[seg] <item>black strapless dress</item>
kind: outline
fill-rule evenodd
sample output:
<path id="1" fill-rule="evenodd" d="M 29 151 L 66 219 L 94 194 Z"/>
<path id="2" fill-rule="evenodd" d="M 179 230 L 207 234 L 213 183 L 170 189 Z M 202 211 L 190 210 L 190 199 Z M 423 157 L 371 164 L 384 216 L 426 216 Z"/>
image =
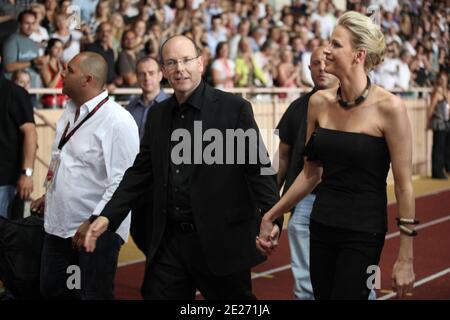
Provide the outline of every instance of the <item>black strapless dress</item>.
<path id="1" fill-rule="evenodd" d="M 317 197 L 311 215 L 312 220 L 328 226 L 363 232 L 378 233 L 385 233 L 387 229 L 387 207 L 386 180 L 390 165 L 390 157 L 388 148 L 384 137 L 378 137 L 365 134 L 335 130 L 318 127 L 308 142 L 306 148 L 305 153 L 309 161 L 319 161 L 323 167 L 322 180 L 317 189 Z"/>

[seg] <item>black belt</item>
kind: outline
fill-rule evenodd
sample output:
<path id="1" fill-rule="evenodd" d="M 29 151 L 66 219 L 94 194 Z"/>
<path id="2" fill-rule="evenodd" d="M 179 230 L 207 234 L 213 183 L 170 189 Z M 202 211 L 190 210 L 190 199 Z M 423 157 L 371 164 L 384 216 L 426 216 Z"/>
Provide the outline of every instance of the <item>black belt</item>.
<path id="1" fill-rule="evenodd" d="M 172 229 L 182 233 L 192 233 L 197 231 L 197 230 L 194 223 L 192 222 L 170 222 L 169 225 Z"/>

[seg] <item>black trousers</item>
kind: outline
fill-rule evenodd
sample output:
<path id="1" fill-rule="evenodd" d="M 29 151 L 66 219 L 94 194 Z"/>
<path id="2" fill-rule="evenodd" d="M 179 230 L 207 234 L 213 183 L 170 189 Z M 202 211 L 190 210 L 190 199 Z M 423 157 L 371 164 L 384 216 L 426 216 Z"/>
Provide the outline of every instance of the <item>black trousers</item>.
<path id="1" fill-rule="evenodd" d="M 72 238 L 65 239 L 45 233 L 41 262 L 41 269 L 40 286 L 42 295 L 47 299 L 58 299 L 107 300 L 114 299 L 114 281 L 117 265 L 119 250 L 124 241 L 115 233 L 107 231 L 97 239 L 97 246 L 93 253 L 77 250 L 72 248 Z M 79 288 L 77 288 L 77 272 L 75 268 L 79 268 Z"/>
<path id="2" fill-rule="evenodd" d="M 188 232 L 178 230 L 169 226 L 166 230 L 160 247 L 155 256 L 150 262 L 147 269 L 142 290 L 143 298 L 149 300 L 193 300 L 196 296 L 196 288 L 200 291 L 205 299 L 210 300 L 224 300 L 228 299 L 245 300 L 255 300 L 256 298 L 252 292 L 251 275 L 250 270 L 244 270 L 225 276 L 217 276 L 210 271 L 205 260 L 196 231 Z"/>
<path id="3" fill-rule="evenodd" d="M 433 133 L 432 158 L 432 178 L 444 178 L 444 169 L 448 172 L 450 172 L 450 130 L 434 130 Z"/>
<path id="4" fill-rule="evenodd" d="M 382 249 L 384 244 L 385 234 L 381 233 L 377 234 L 371 233 L 359 232 L 326 226 L 315 221 L 311 220 L 310 225 L 310 271 L 311 279 L 314 295 L 316 300 L 367 300 L 371 289 L 368 284 L 372 284 L 370 277 L 374 274 L 368 266 L 378 266 Z"/>

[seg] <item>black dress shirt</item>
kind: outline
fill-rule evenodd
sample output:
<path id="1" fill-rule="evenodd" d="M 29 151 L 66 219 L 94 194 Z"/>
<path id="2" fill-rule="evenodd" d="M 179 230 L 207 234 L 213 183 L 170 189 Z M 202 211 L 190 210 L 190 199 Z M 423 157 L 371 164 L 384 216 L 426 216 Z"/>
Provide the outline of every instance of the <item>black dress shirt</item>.
<path id="1" fill-rule="evenodd" d="M 185 137 L 170 142 L 170 154 L 168 200 L 168 217 L 170 222 L 191 222 L 193 221 L 190 197 L 190 178 L 193 170 L 194 162 L 194 121 L 199 121 L 202 105 L 205 85 L 202 81 L 185 103 L 179 104 L 174 96 L 170 97 L 173 104 L 172 123 L 171 133 L 177 130 L 186 130 L 189 134 L 188 138 L 190 141 L 190 154 L 183 154 L 184 150 L 181 146 L 186 145 Z M 182 159 L 181 164 L 177 161 Z"/>

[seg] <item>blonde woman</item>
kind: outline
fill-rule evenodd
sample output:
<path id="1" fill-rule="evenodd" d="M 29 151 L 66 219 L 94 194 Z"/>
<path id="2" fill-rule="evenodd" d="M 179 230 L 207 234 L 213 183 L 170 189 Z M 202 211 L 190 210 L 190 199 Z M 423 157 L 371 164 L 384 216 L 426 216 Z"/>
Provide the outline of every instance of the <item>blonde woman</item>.
<path id="1" fill-rule="evenodd" d="M 255 80 L 258 79 L 264 86 L 267 82 L 264 73 L 260 67 L 256 62 L 250 45 L 248 37 L 244 37 L 239 41 L 238 48 L 238 55 L 235 61 L 235 83 L 236 87 L 254 87 L 256 83 Z"/>
<path id="2" fill-rule="evenodd" d="M 111 17 L 112 35 L 112 44 L 114 52 L 118 52 L 120 50 L 121 44 L 121 40 L 123 32 L 125 28 L 125 26 L 123 18 L 119 13 L 113 13 Z"/>
<path id="3" fill-rule="evenodd" d="M 91 30 L 95 33 L 98 26 L 103 22 L 109 22 L 111 18 L 111 13 L 110 2 L 107 0 L 102 0 L 97 3 L 97 5 L 95 11 L 95 15 L 93 16 L 89 22 L 89 26 Z"/>
<path id="4" fill-rule="evenodd" d="M 367 16 L 354 12 L 348 12 L 340 17 L 332 35 L 330 44 L 324 51 L 326 58 L 325 71 L 336 76 L 340 83 L 340 88 L 319 91 L 312 96 L 309 103 L 306 153 L 304 169 L 280 201 L 264 215 L 256 245 L 263 254 L 270 254 L 276 249 L 277 241 L 271 233 L 274 220 L 290 209 L 317 186 L 316 200 L 311 214 L 310 231 L 310 271 L 315 299 L 356 299 L 367 300 L 371 287 L 370 278 L 373 268 L 378 265 L 387 229 L 387 210 L 386 179 L 391 163 L 395 182 L 395 190 L 398 206 L 398 220 L 401 233 L 398 256 L 392 271 L 392 285 L 400 298 L 412 291 L 415 276 L 413 269 L 413 242 L 411 236 L 417 234 L 411 224 L 415 223 L 414 199 L 411 179 L 412 157 L 411 129 L 405 106 L 401 99 L 381 88 L 371 84 L 367 74 L 382 61 L 386 46 L 382 32 Z"/>

